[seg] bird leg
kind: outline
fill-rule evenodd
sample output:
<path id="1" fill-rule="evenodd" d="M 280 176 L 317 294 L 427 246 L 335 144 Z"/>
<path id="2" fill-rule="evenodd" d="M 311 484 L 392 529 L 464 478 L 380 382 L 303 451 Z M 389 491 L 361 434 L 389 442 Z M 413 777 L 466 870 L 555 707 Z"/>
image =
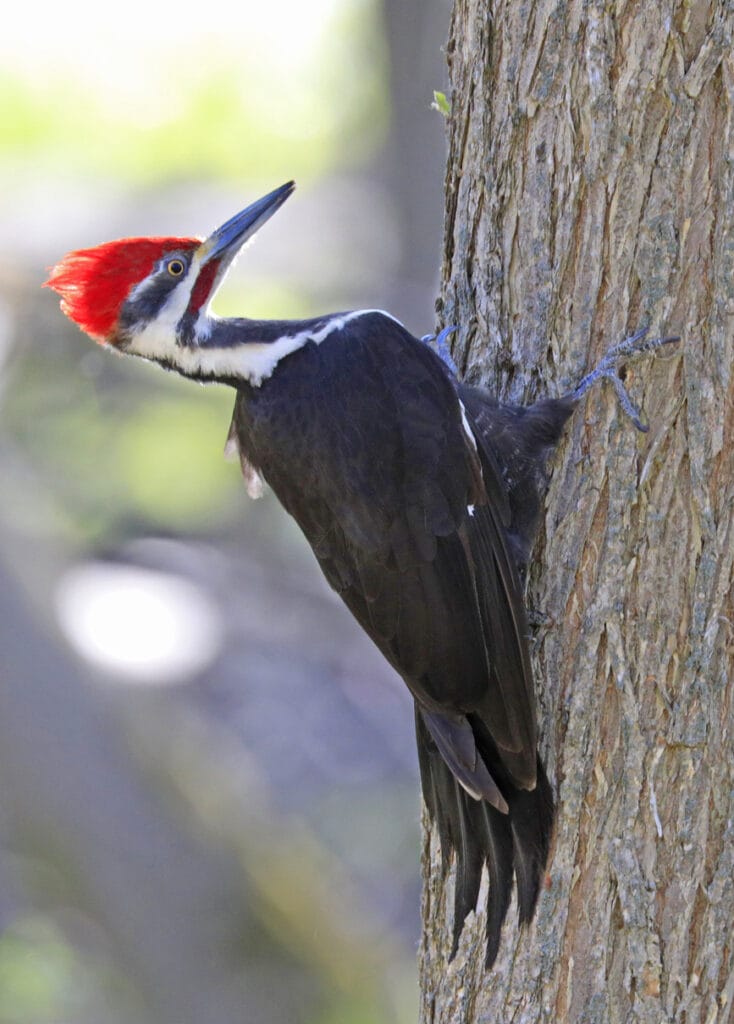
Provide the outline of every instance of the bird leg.
<path id="1" fill-rule="evenodd" d="M 421 337 L 421 341 L 432 347 L 452 373 L 453 375 L 458 377 L 458 369 L 453 359 L 446 339 L 459 328 L 456 324 L 443 328 L 437 335 L 433 334 L 427 334 Z"/>
<path id="2" fill-rule="evenodd" d="M 581 399 L 597 381 L 606 378 L 612 383 L 621 407 L 639 431 L 646 433 L 650 427 L 643 423 L 625 387 L 618 370 L 619 361 L 629 355 L 635 355 L 656 349 L 664 345 L 680 341 L 679 337 L 647 338 L 649 328 L 645 327 L 612 347 L 593 370 L 583 378 L 570 397 L 577 401 Z"/>
<path id="3" fill-rule="evenodd" d="M 606 379 L 611 382 L 623 411 L 632 421 L 635 427 L 642 432 L 648 432 L 649 426 L 643 423 L 639 412 L 634 405 L 619 374 L 618 363 L 627 356 L 635 355 L 654 350 L 662 346 L 680 341 L 679 337 L 647 338 L 649 328 L 645 327 L 629 337 L 611 347 L 594 369 L 584 377 L 576 388 L 567 396 L 577 403 L 599 380 Z M 425 334 L 420 340 L 431 347 L 454 375 L 458 377 L 458 369 L 452 357 L 447 341 L 448 337 L 459 328 L 455 325 L 444 327 L 438 334 Z"/>

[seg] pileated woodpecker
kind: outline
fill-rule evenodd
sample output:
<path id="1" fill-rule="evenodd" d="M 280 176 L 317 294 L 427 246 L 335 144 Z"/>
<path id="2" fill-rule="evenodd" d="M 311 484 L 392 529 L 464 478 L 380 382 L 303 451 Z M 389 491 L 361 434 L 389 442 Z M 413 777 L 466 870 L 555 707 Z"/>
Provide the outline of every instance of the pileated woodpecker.
<path id="1" fill-rule="evenodd" d="M 209 313 L 209 303 L 240 247 L 292 195 L 292 181 L 250 205 L 201 242 L 199 238 L 128 238 L 69 253 L 52 270 L 47 284 L 62 295 L 62 310 L 97 342 L 199 381 L 228 384 L 237 391 L 228 444 L 237 448 L 250 493 L 257 494 L 264 479 L 302 529 L 327 579 L 413 694 L 423 794 L 428 811 L 438 828 L 445 868 L 453 850 L 456 861 L 454 952 L 467 914 L 475 908 L 484 864 L 489 871 L 486 962 L 494 962 L 515 876 L 520 923 L 532 918 L 547 860 L 554 814 L 553 794 L 538 753 L 534 693 L 521 580 L 540 510 L 545 461 L 582 395 L 598 377 L 611 377 L 626 409 L 641 428 L 613 367 L 621 356 L 662 344 L 637 335 L 616 347 L 573 393 L 526 407 L 500 404 L 484 390 L 460 383 L 448 359 L 379 309 L 343 312 L 301 321 L 221 319 Z"/>

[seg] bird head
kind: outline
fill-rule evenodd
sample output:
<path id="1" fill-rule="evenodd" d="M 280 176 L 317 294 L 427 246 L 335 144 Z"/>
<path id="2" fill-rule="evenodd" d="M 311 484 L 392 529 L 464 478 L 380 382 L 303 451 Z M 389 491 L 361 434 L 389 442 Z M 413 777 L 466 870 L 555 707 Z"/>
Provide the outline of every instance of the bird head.
<path id="1" fill-rule="evenodd" d="M 61 308 L 82 330 L 99 343 L 177 367 L 177 348 L 199 345 L 206 336 L 206 315 L 209 304 L 239 250 L 264 222 L 270 218 L 293 192 L 295 185 L 289 182 L 260 199 L 230 219 L 204 240 L 191 237 L 119 239 L 90 248 L 70 252 L 52 269 L 45 285 L 61 294 Z"/>

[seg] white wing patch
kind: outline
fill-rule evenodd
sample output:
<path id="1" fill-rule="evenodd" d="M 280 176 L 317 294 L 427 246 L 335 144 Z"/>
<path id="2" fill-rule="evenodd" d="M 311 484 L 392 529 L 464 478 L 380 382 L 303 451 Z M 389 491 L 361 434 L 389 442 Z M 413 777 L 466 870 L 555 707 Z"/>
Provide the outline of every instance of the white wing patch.
<path id="1" fill-rule="evenodd" d="M 467 417 L 466 410 L 464 404 L 459 399 L 459 403 L 462 426 L 465 434 L 469 442 L 475 451 L 477 451 L 477 443 Z"/>

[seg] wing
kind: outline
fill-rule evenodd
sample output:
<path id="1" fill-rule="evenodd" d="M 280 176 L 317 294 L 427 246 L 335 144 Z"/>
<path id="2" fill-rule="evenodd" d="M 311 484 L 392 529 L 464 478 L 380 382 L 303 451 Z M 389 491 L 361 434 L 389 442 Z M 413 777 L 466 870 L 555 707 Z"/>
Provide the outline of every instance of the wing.
<path id="1" fill-rule="evenodd" d="M 534 698 L 520 585 L 504 534 L 510 511 L 495 458 L 474 435 L 451 376 L 435 354 L 388 317 L 372 314 L 353 320 L 346 329 L 319 345 L 309 344 L 283 361 L 272 381 L 239 394 L 234 421 L 241 450 L 260 471 L 306 535 L 327 578 L 408 685 L 422 708 L 434 715 L 430 732 L 440 740 L 445 757 L 454 750 L 453 770 L 466 769 L 461 781 L 472 790 L 471 772 L 482 773 L 476 749 L 457 740 L 467 735 L 461 720 L 473 715 L 497 751 L 503 771 L 515 786 L 532 789 L 536 775 Z M 473 789 L 490 798 L 477 776 Z"/>
<path id="2" fill-rule="evenodd" d="M 423 792 L 430 816 L 437 823 L 445 865 L 452 849 L 456 852 L 454 951 L 467 913 L 476 905 L 484 863 L 488 866 L 490 882 L 487 907 L 487 964 L 495 958 L 515 876 L 521 922 L 531 919 L 548 854 L 553 818 L 552 792 L 536 752 L 535 707 L 521 588 L 508 541 L 512 510 L 496 449 L 488 442 L 488 421 L 479 429 L 474 413 L 492 416 L 479 401 L 468 412 L 461 407 L 457 383 L 438 357 L 387 317 L 357 317 L 338 337 L 303 347 L 280 364 L 271 382 L 239 391 L 232 425 L 246 462 L 260 471 L 306 535 L 330 584 L 406 682 L 416 699 L 416 729 Z"/>
<path id="3" fill-rule="evenodd" d="M 509 521 L 503 521 L 505 536 L 510 545 L 514 561 L 524 573 L 540 517 L 542 498 L 548 485 L 547 458 L 558 444 L 565 425 L 578 403 L 571 394 L 555 399 L 543 399 L 527 407 L 500 403 L 483 388 L 461 384 L 459 390 L 475 435 L 487 459 L 500 474 L 509 509 Z"/>

